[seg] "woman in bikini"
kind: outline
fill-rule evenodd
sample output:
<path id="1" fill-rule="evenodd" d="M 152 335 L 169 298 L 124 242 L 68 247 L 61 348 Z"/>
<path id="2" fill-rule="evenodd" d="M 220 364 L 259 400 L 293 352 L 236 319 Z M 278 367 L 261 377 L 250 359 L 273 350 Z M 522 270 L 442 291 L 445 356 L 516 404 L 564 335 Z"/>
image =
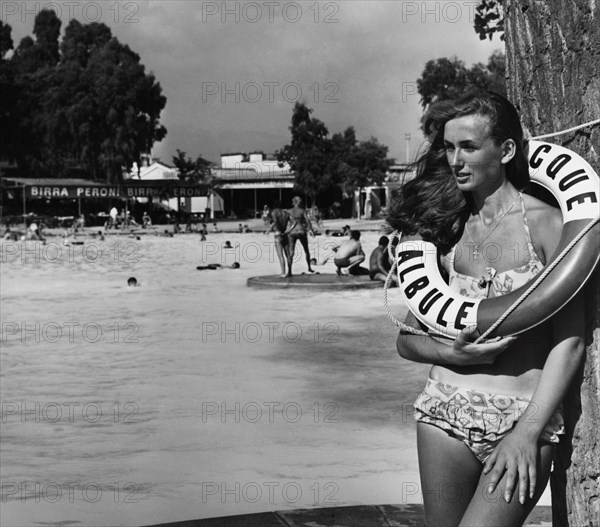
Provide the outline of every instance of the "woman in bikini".
<path id="1" fill-rule="evenodd" d="M 400 333 L 397 344 L 400 355 L 410 360 L 433 364 L 425 388 L 415 403 L 420 474 L 428 526 L 521 526 L 541 495 L 549 478 L 554 446 L 563 430 L 560 404 L 584 356 L 582 301 L 579 295 L 550 320 L 517 337 L 508 337 L 494 343 L 474 344 L 476 329 L 467 327 L 451 347 L 430 338 Z M 407 235 L 417 235 L 436 244 L 451 288 L 464 295 L 483 299 L 502 295 L 525 284 L 543 268 L 558 244 L 562 226 L 560 211 L 522 192 L 530 183 L 523 133 L 516 110 L 505 98 L 491 93 L 467 96 L 445 105 L 436 115 L 435 136 L 429 149 L 417 163 L 417 177 L 402 188 L 390 209 L 389 224 Z M 406 324 L 419 327 L 415 317 L 408 315 Z"/>

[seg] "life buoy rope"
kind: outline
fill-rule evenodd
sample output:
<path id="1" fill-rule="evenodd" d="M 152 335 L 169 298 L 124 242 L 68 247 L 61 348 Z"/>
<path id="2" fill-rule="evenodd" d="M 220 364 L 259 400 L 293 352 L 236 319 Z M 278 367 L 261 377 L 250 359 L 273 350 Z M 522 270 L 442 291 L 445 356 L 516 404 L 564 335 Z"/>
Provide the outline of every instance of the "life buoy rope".
<path id="1" fill-rule="evenodd" d="M 580 129 L 595 125 L 596 124 L 600 124 L 600 119 L 591 121 L 563 130 L 556 132 L 551 133 L 537 136 L 531 138 L 531 140 L 535 140 L 546 139 L 548 138 L 566 134 Z"/>
<path id="2" fill-rule="evenodd" d="M 493 332 L 496 328 L 500 326 L 505 319 L 536 289 L 551 272 L 566 256 L 573 247 L 577 243 L 587 234 L 590 229 L 600 221 L 598 218 L 590 222 L 561 252 L 535 279 L 534 283 L 523 293 L 521 297 L 517 300 L 500 316 L 496 322 L 475 341 L 475 343 L 479 343 L 485 340 L 487 336 Z"/>
<path id="3" fill-rule="evenodd" d="M 516 334 L 531 328 L 550 317 L 570 300 L 584 284 L 600 258 L 600 251 L 596 241 L 600 235 L 597 228 L 585 241 L 584 237 L 598 225 L 600 218 L 600 180 L 590 165 L 575 153 L 563 147 L 537 141 L 531 141 L 529 162 L 531 179 L 551 191 L 559 203 L 563 217 L 563 233 L 557 250 L 544 270 L 526 285 L 507 295 L 490 299 L 471 299 L 451 292 L 439 274 L 437 266 L 437 252 L 434 245 L 419 239 L 399 243 L 395 257 L 391 252 L 391 242 L 388 251 L 393 264 L 384 286 L 384 304 L 386 311 L 394 323 L 408 332 L 419 335 L 434 335 L 401 323 L 394 318 L 389 308 L 387 293 L 393 274 L 397 269 L 402 292 L 409 308 L 420 322 L 445 339 L 453 339 L 465 326 L 477 325 L 482 333 L 479 342 L 495 332 L 543 283 L 551 272 L 566 260 L 554 281 L 543 286 L 535 299 L 520 312 L 507 325 L 506 334 Z M 440 318 L 440 304 L 443 315 L 454 301 L 460 307 L 453 306 L 452 317 Z M 428 314 L 431 307 L 438 302 L 437 325 Z M 565 281 L 565 272 L 571 284 L 557 286 L 556 282 Z M 577 254 L 569 256 L 578 242 Z M 407 284 L 406 275 L 412 273 L 411 282 Z M 569 276 L 569 272 L 577 271 L 577 276 Z"/>

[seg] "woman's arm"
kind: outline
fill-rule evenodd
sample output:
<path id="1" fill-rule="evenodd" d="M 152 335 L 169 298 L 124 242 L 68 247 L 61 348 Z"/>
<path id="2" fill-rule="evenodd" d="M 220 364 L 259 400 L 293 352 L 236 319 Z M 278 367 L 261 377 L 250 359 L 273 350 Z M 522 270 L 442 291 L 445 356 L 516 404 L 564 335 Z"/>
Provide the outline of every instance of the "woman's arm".
<path id="1" fill-rule="evenodd" d="M 296 226 L 297 225 L 297 221 L 293 221 L 289 220 L 288 225 L 285 230 L 282 234 L 286 235 L 290 233 Z"/>
<path id="2" fill-rule="evenodd" d="M 579 294 L 553 318 L 554 345 L 547 358 L 537 386 L 530 403 L 512 432 L 498 446 L 486 461 L 484 468 L 484 473 L 492 472 L 488 491 L 492 492 L 506 470 L 507 476 L 505 491 L 505 499 L 509 502 L 518 481 L 520 502 L 524 503 L 526 496 L 533 497 L 536 485 L 536 461 L 538 449 L 537 443 L 546 425 L 564 397 L 585 355 L 583 294 Z"/>
<path id="3" fill-rule="evenodd" d="M 505 489 L 505 499 L 509 502 L 518 479 L 520 502 L 524 502 L 527 495 L 532 496 L 536 486 L 536 462 L 539 437 L 564 396 L 584 356 L 584 318 L 583 295 L 579 294 L 553 318 L 553 329 L 554 345 L 547 358 L 535 391 L 529 405 L 513 430 L 498 446 L 486 461 L 484 468 L 484 473 L 491 473 L 489 489 L 491 493 L 506 470 L 507 474 Z M 546 263 L 554 252 L 560 238 L 562 218 L 559 211 L 528 195 L 528 209 L 532 218 L 531 231 L 533 243 L 540 252 Z"/>
<path id="4" fill-rule="evenodd" d="M 314 232 L 311 221 L 307 212 L 305 208 L 303 215 L 307 226 L 307 228 L 308 232 L 313 236 L 314 236 Z"/>
<path id="5" fill-rule="evenodd" d="M 503 353 L 514 341 L 517 337 L 509 337 L 493 343 L 477 344 L 472 343 L 478 337 L 476 328 L 467 328 L 461 332 L 452 345 L 447 345 L 427 336 L 416 335 L 404 330 L 400 332 L 397 341 L 397 352 L 404 358 L 416 362 L 444 365 L 464 366 L 480 364 L 492 364 L 499 354 Z M 415 317 L 409 312 L 406 319 L 405 324 L 415 328 L 419 327 Z"/>

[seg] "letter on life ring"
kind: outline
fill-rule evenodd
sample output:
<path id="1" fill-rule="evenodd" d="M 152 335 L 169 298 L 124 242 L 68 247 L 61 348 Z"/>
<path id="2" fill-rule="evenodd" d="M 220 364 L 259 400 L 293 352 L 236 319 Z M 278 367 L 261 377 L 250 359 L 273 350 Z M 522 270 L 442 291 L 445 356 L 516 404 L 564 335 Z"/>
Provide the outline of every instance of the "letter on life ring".
<path id="1" fill-rule="evenodd" d="M 400 241 L 397 248 L 397 262 L 400 287 L 408 307 L 418 320 L 439 336 L 454 339 L 464 327 L 476 325 L 481 333 L 487 331 L 524 292 L 535 282 L 535 278 L 520 288 L 505 295 L 488 299 L 476 299 L 462 296 L 451 290 L 442 277 L 438 267 L 437 248 L 431 243 L 415 238 Z M 600 218 L 600 178 L 586 161 L 576 153 L 558 145 L 530 140 L 529 151 L 529 167 L 531 180 L 549 190 L 559 203 L 563 219 L 562 235 L 555 253 L 547 264 L 553 262 L 560 253 L 591 222 Z M 504 320 L 491 336 L 519 334 L 543 322 L 563 307 L 582 287 L 593 271 L 600 257 L 600 223 L 597 222 L 574 246 L 534 291 Z"/>

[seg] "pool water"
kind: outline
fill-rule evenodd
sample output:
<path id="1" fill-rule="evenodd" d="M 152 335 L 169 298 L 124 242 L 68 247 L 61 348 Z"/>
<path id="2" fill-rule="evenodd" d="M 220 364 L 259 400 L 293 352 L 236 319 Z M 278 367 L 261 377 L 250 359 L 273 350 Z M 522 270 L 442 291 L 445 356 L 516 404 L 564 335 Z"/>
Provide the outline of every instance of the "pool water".
<path id="1" fill-rule="evenodd" d="M 142 236 L 140 240 L 115 236 L 65 248 L 57 237 L 47 244 L 2 242 L 2 349 L 0 359 L 2 525 L 139 525 L 281 509 L 343 505 L 421 502 L 411 404 L 426 379 L 428 366 L 401 360 L 395 350 L 396 328 L 385 315 L 381 289 L 335 292 L 253 289 L 246 286 L 247 277 L 280 272 L 271 235 L 255 234 L 213 234 L 203 243 L 196 234 L 171 237 Z M 319 237 L 311 239 L 311 252 L 322 262 L 338 239 Z M 240 261 L 240 270 L 196 271 L 196 266 L 214 262 L 229 265 Z M 362 240 L 367 256 L 376 245 L 379 234 L 367 231 Z M 389 293 L 393 309 L 400 318 L 406 311 L 396 290 Z M 299 250 L 294 272 L 307 271 Z M 135 276 L 141 287 L 127 288 L 128 277 Z M 334 273 L 331 261 L 317 271 Z M 232 242 L 234 249 L 221 249 L 226 239 Z"/>

